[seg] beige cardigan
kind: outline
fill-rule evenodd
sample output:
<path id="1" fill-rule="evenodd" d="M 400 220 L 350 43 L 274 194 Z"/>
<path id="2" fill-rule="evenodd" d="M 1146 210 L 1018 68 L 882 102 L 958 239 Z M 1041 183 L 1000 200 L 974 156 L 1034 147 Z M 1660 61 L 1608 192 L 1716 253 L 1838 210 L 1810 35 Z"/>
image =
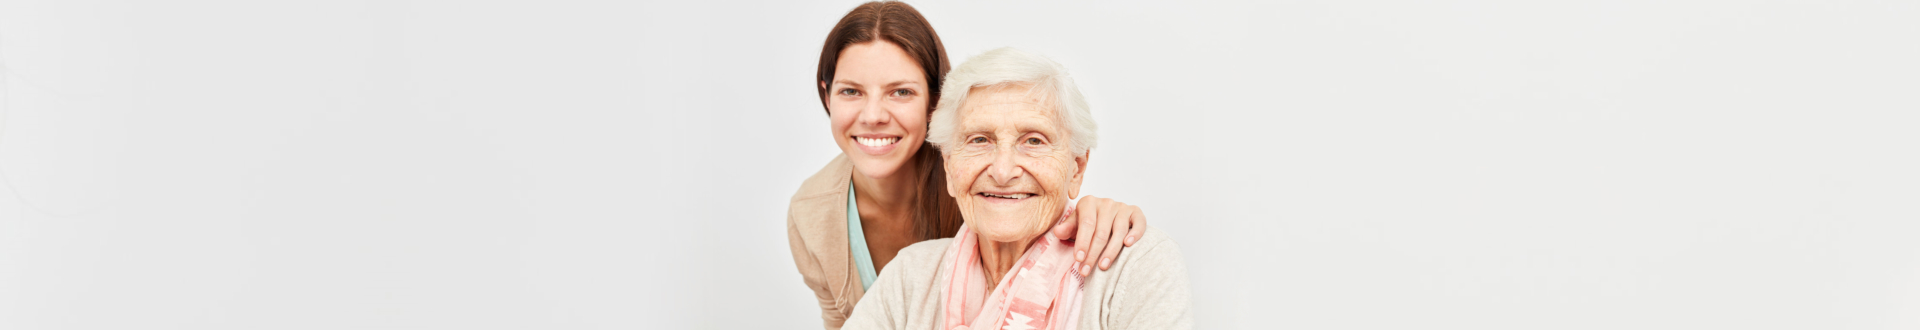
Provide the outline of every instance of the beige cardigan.
<path id="1" fill-rule="evenodd" d="M 1179 246 L 1156 228 L 1148 227 L 1145 234 L 1131 247 L 1121 251 L 1109 270 L 1098 271 L 1085 279 L 1077 328 L 1084 330 L 1127 329 L 1191 329 L 1192 323 L 1189 282 Z M 943 260 L 952 238 L 919 242 L 901 250 L 878 277 L 864 303 L 860 304 L 844 325 L 847 330 L 882 329 L 938 329 L 942 324 L 943 287 L 941 283 L 952 271 Z"/>
<path id="2" fill-rule="evenodd" d="M 846 208 L 849 188 L 853 167 L 843 154 L 836 157 L 818 172 L 806 180 L 791 198 L 787 220 L 790 248 L 795 263 L 806 285 L 815 293 L 826 329 L 839 329 L 864 293 L 858 277 L 849 246 Z"/>

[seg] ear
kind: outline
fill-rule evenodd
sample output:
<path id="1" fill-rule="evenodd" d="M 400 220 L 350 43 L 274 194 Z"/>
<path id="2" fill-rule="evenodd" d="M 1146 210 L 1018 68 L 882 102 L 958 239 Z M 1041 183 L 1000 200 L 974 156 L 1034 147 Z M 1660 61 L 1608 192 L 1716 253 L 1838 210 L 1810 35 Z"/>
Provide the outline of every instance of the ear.
<path id="1" fill-rule="evenodd" d="M 1076 170 L 1068 183 L 1068 198 L 1078 198 L 1080 189 L 1083 181 L 1087 163 L 1090 156 L 1090 150 L 1076 157 L 1075 156 Z"/>

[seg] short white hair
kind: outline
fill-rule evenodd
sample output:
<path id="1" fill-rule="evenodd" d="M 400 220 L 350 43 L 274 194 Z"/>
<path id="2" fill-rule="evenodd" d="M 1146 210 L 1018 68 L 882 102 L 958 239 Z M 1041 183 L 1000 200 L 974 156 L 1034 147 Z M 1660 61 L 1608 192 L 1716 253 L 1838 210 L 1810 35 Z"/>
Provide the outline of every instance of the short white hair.
<path id="1" fill-rule="evenodd" d="M 1004 46 L 973 57 L 951 70 L 944 80 L 941 97 L 930 119 L 927 141 L 939 147 L 945 147 L 956 139 L 957 113 L 972 88 L 1024 84 L 1031 84 L 1043 102 L 1052 101 L 1058 117 L 1070 136 L 1070 145 L 1075 157 L 1082 157 L 1097 144 L 1097 126 L 1090 112 L 1090 107 L 1063 66 L 1045 57 Z"/>

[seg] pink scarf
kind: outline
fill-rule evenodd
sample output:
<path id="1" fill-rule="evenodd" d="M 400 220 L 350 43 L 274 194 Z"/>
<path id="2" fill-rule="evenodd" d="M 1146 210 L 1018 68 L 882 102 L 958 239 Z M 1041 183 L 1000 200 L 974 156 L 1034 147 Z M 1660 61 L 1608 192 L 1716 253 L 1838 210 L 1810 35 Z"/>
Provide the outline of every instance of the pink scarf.
<path id="1" fill-rule="evenodd" d="M 1027 250 L 990 295 L 983 295 L 984 286 L 970 284 L 970 275 L 982 273 L 977 237 L 964 223 L 943 259 L 949 266 L 951 272 L 943 292 L 944 323 L 941 329 L 956 330 L 974 329 L 983 330 L 1076 329 L 1079 314 L 1083 279 L 1074 268 L 1077 264 L 1073 259 L 1073 243 L 1054 238 L 1050 229 Z M 976 317 L 971 320 L 965 320 L 966 301 L 969 294 L 986 297 Z"/>

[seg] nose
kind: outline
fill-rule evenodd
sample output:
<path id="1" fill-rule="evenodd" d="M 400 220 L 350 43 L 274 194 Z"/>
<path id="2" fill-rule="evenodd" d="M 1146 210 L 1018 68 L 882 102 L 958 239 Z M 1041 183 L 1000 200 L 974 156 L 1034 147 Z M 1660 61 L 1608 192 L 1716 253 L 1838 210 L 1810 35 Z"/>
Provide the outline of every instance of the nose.
<path id="1" fill-rule="evenodd" d="M 879 101 L 879 98 L 868 98 L 857 118 L 858 124 L 872 126 L 885 125 L 891 122 L 891 114 L 882 105 Z"/>
<path id="2" fill-rule="evenodd" d="M 1024 170 L 1017 165 L 1014 153 L 1011 147 L 1003 147 L 997 148 L 994 154 L 992 162 L 986 172 L 988 176 L 996 185 L 1003 186 L 1010 186 L 1024 174 Z"/>

